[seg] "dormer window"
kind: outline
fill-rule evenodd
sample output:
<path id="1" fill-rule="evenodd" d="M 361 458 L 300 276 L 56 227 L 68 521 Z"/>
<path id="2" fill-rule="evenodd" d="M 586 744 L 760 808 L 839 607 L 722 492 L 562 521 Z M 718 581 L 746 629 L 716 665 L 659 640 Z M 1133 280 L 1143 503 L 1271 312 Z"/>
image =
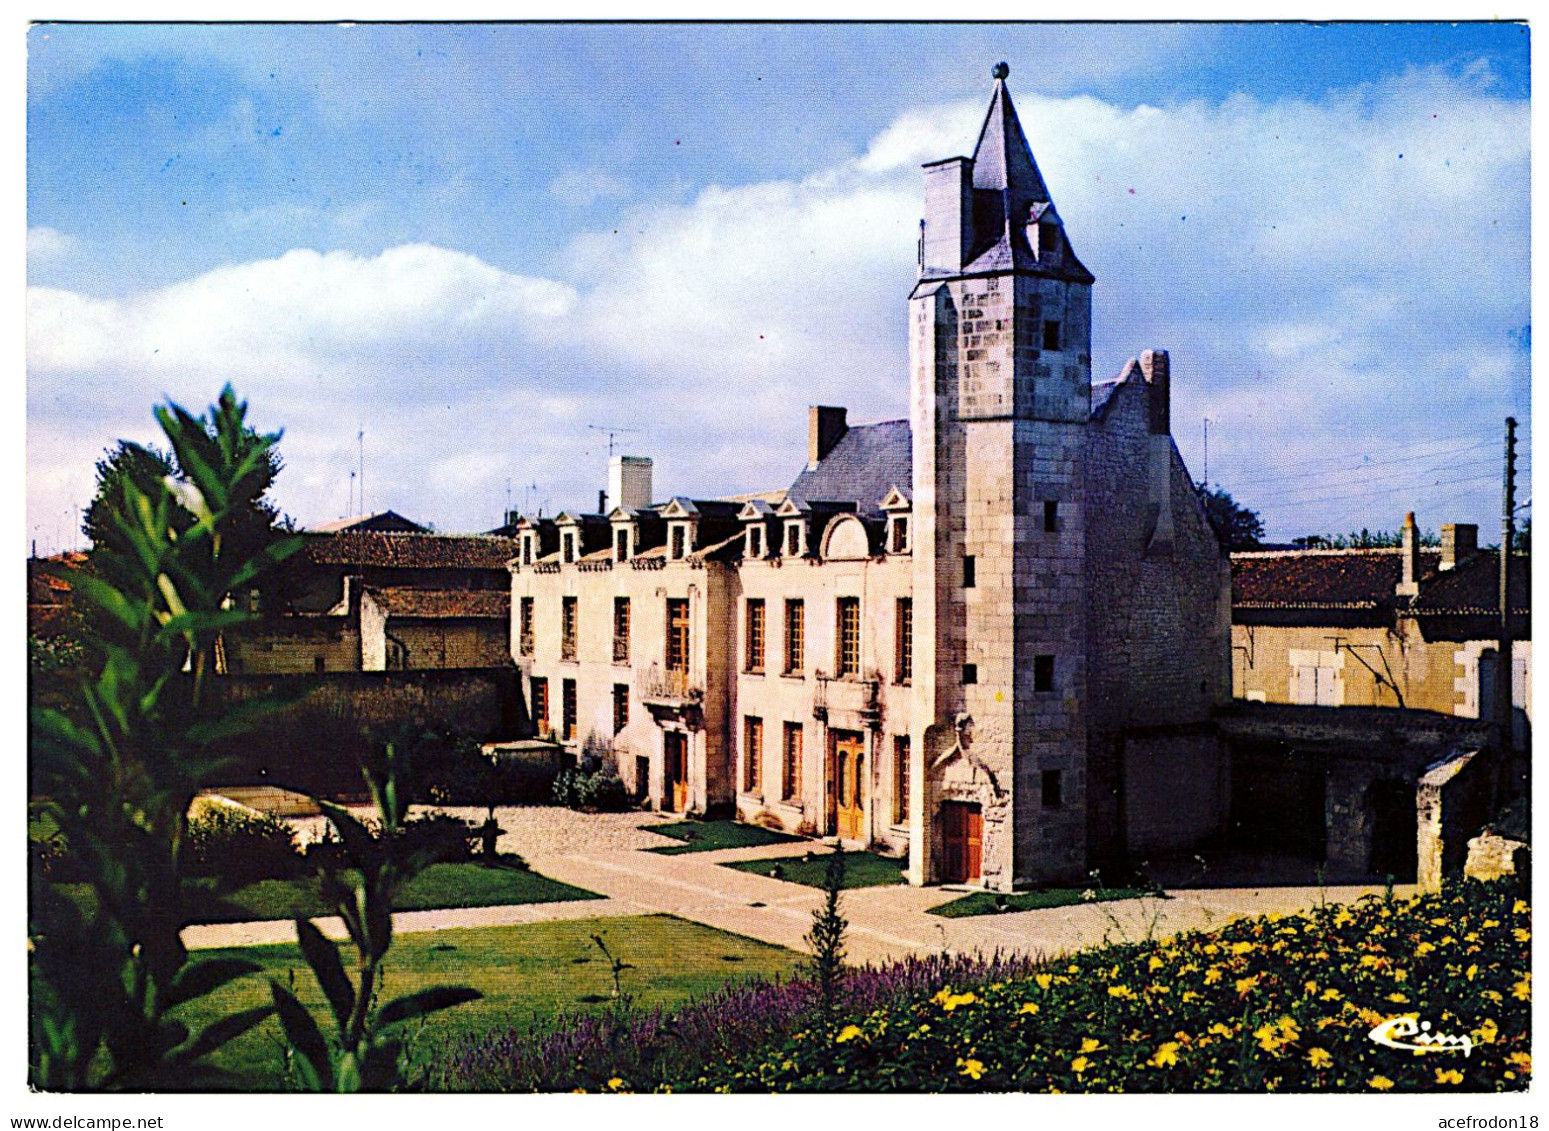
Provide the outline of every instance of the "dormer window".
<path id="1" fill-rule="evenodd" d="M 764 531 L 761 524 L 754 524 L 747 527 L 746 556 L 753 559 L 762 558 L 764 554 Z"/>
<path id="2" fill-rule="evenodd" d="M 670 540 L 670 559 L 675 560 L 680 560 L 684 558 L 686 551 L 686 527 L 682 524 L 674 524 L 671 529 Z"/>
<path id="3" fill-rule="evenodd" d="M 566 563 L 573 563 L 576 557 L 575 534 L 567 531 L 562 536 L 562 560 Z"/>
<path id="4" fill-rule="evenodd" d="M 889 517 L 889 531 L 888 548 L 890 553 L 899 554 L 909 552 L 909 519 L 907 515 L 897 514 Z"/>
<path id="5" fill-rule="evenodd" d="M 1053 263 L 1058 262 L 1060 255 L 1061 236 L 1058 225 L 1051 222 L 1040 222 L 1037 227 L 1038 237 L 1038 245 L 1037 250 L 1039 261 L 1045 263 Z"/>
<path id="6" fill-rule="evenodd" d="M 615 530 L 615 560 L 621 562 L 628 561 L 630 554 L 630 540 L 628 528 L 621 528 Z"/>

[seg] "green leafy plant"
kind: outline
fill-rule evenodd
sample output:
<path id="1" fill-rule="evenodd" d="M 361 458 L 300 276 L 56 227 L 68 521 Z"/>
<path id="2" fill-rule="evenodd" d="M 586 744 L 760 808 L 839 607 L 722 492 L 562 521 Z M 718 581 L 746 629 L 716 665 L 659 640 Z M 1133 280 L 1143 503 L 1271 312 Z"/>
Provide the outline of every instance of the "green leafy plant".
<path id="1" fill-rule="evenodd" d="M 386 955 L 392 943 L 391 910 L 399 888 L 429 865 L 460 851 L 464 830 L 451 830 L 442 844 L 424 836 L 406 836 L 408 800 L 399 783 L 407 779 L 407 748 L 398 743 L 386 743 L 379 764 L 365 766 L 365 776 L 378 814 L 375 832 L 339 805 L 318 801 L 340 838 L 351 873 L 335 865 L 322 869 L 323 894 L 343 921 L 355 956 L 354 979 L 347 974 L 339 951 L 309 919 L 295 921 L 300 948 L 328 1004 L 334 1031 L 328 1037 L 288 986 L 271 982 L 274 1005 L 292 1053 L 289 1064 L 301 1090 L 335 1092 L 386 1091 L 406 1086 L 405 1054 L 410 1022 L 483 996 L 472 988 L 436 986 L 378 1005 Z"/>
<path id="2" fill-rule="evenodd" d="M 259 1007 L 219 1019 L 193 1035 L 173 1011 L 256 968 L 231 958 L 190 961 L 179 935 L 186 918 L 180 862 L 190 802 L 224 767 L 210 744 L 243 733 L 276 701 L 256 698 L 237 712 L 212 705 L 208 683 L 217 670 L 222 636 L 253 617 L 237 598 L 301 545 L 266 521 L 254 521 L 252 508 L 272 480 L 278 434 L 262 435 L 246 426 L 246 408 L 228 386 L 205 418 L 171 404 L 155 410 L 180 474 L 119 476 L 104 484 L 90 515 L 101 535 L 75 585 L 89 609 L 91 671 L 69 708 L 35 707 L 31 710 L 33 787 L 38 809 L 55 825 L 94 898 L 82 904 L 66 897 L 38 876 L 29 902 L 30 1078 L 35 1087 L 53 1090 L 154 1087 L 175 1078 L 182 1087 L 199 1082 L 205 1055 L 259 1022 L 271 1011 Z"/>

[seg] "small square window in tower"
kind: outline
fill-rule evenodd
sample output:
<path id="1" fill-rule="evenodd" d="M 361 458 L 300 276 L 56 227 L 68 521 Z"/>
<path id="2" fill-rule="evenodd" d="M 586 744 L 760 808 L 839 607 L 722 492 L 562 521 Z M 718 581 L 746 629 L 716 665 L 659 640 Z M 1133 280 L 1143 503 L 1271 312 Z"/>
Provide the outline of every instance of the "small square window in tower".
<path id="1" fill-rule="evenodd" d="M 976 558 L 971 555 L 965 555 L 963 559 L 962 572 L 964 588 L 972 588 L 976 586 Z"/>
<path id="2" fill-rule="evenodd" d="M 1043 528 L 1045 532 L 1056 532 L 1058 528 L 1058 502 L 1053 500 L 1046 500 L 1043 504 Z"/>
<path id="3" fill-rule="evenodd" d="M 860 603 L 857 597 L 842 597 L 837 599 L 835 675 L 839 678 L 858 678 L 861 664 L 860 645 Z"/>
<path id="4" fill-rule="evenodd" d="M 977 664 L 964 664 L 962 667 L 962 678 L 961 682 L 965 685 L 973 685 L 977 684 Z"/>
<path id="5" fill-rule="evenodd" d="M 1039 692 L 1049 692 L 1054 690 L 1055 657 L 1051 655 L 1037 655 L 1034 659 L 1034 691 Z"/>
<path id="6" fill-rule="evenodd" d="M 1060 322 L 1056 320 L 1045 320 L 1043 324 L 1043 349 L 1047 351 L 1057 351 L 1061 348 L 1060 343 Z"/>
<path id="7" fill-rule="evenodd" d="M 1059 808 L 1062 804 L 1062 774 L 1060 770 L 1042 770 L 1041 777 L 1041 800 L 1043 808 Z"/>

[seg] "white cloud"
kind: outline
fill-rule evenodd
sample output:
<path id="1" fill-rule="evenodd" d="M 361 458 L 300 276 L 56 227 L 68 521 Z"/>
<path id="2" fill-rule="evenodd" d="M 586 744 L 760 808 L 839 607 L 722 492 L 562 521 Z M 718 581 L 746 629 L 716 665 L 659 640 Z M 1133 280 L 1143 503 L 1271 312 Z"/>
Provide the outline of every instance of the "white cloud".
<path id="1" fill-rule="evenodd" d="M 75 237 L 48 226 L 29 227 L 27 234 L 27 252 L 29 267 L 34 268 L 54 264 L 80 251 L 80 241 Z"/>
<path id="2" fill-rule="evenodd" d="M 303 519 L 341 513 L 356 421 L 365 421 L 380 464 L 369 499 L 452 529 L 495 524 L 509 476 L 562 506 L 589 503 L 602 477 L 603 452 L 585 422 L 639 424 L 630 446 L 658 457 L 659 488 L 710 493 L 779 485 L 799 468 L 807 403 L 847 403 L 855 420 L 903 414 L 908 403 L 904 303 L 913 276 L 923 161 L 971 151 L 983 106 L 954 104 L 904 113 L 854 159 L 798 180 L 705 188 L 686 204 L 635 208 L 606 230 L 579 234 L 562 256 L 564 280 L 511 274 L 460 252 L 413 244 L 371 258 L 300 250 L 113 302 L 44 288 L 30 292 L 29 366 L 33 392 L 56 391 L 77 409 L 92 396 L 146 405 L 163 391 L 202 402 L 226 379 L 288 426 L 286 487 Z M 1406 445 L 1491 435 L 1507 411 L 1525 408 L 1525 353 L 1516 336 L 1528 320 L 1528 105 L 1491 96 L 1486 78 L 1423 71 L 1317 102 L 1250 100 L 1123 108 L 1089 97 L 1017 96 L 1022 120 L 1079 253 L 1096 274 L 1094 368 L 1101 377 L 1147 346 L 1172 349 L 1175 361 L 1174 432 L 1196 475 L 1201 473 L 1200 420 L 1211 416 L 1211 476 L 1265 512 L 1275 536 L 1319 526 L 1392 524 L 1407 485 L 1395 478 L 1389 495 L 1334 502 L 1279 487 L 1331 453 L 1401 453 Z M 1474 506 L 1436 493 L 1420 505 Z"/>
<path id="3" fill-rule="evenodd" d="M 629 191 L 629 184 L 620 178 L 595 169 L 572 169 L 557 175 L 549 185 L 550 194 L 567 206 L 586 208 L 602 200 L 625 198 Z"/>

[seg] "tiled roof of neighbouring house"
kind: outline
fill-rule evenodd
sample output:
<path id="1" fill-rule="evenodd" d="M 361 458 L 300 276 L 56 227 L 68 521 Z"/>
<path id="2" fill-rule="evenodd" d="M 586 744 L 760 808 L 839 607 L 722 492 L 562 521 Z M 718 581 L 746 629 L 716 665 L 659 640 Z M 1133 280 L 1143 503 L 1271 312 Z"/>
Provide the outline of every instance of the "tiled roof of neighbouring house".
<path id="1" fill-rule="evenodd" d="M 1494 550 L 1484 550 L 1473 555 L 1451 570 L 1438 572 L 1422 584 L 1420 594 L 1402 611 L 1421 616 L 1450 616 L 1497 614 L 1499 609 L 1499 553 Z M 1530 606 L 1530 555 L 1518 553 L 1513 557 L 1511 580 L 1510 605 L 1513 613 L 1528 614 Z"/>
<path id="2" fill-rule="evenodd" d="M 826 501 L 853 503 L 862 515 L 880 514 L 879 504 L 894 484 L 909 492 L 912 486 L 912 454 L 911 427 L 908 420 L 896 420 L 851 427 L 815 469 L 802 470 L 787 492 L 811 503 Z"/>
<path id="3" fill-rule="evenodd" d="M 370 566 L 390 568 L 414 568 L 502 569 L 518 553 L 518 542 L 513 539 L 480 535 L 443 535 L 365 532 L 344 532 L 339 534 L 309 536 L 304 553 L 308 560 L 319 565 Z"/>
<path id="4" fill-rule="evenodd" d="M 1401 575 L 1400 552 L 1395 548 L 1358 550 L 1308 550 L 1235 553 L 1231 555 L 1233 608 L 1320 608 L 1371 609 L 1393 601 Z M 1436 551 L 1420 551 L 1420 578 L 1423 589 L 1427 578 L 1435 573 L 1440 556 Z"/>
<path id="5" fill-rule="evenodd" d="M 390 617 L 426 619 L 508 619 L 510 615 L 510 592 L 503 590 L 435 590 L 406 587 L 371 587 L 366 590 Z"/>

